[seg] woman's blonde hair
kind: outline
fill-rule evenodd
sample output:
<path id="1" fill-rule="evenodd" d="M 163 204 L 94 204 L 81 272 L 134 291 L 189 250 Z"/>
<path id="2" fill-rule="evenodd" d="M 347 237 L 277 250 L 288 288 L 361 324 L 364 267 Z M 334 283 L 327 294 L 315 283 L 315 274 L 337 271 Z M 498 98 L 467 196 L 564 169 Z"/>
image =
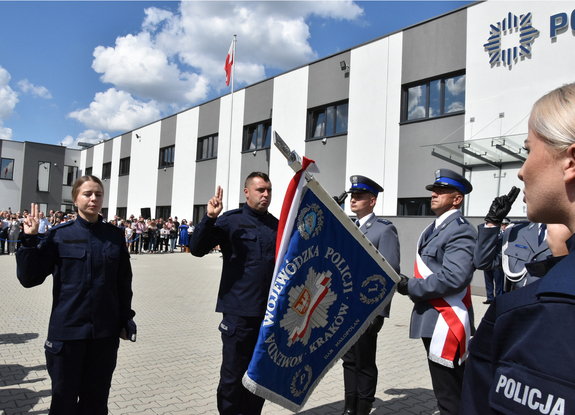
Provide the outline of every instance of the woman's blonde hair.
<path id="1" fill-rule="evenodd" d="M 560 151 L 565 151 L 570 145 L 575 144 L 575 83 L 570 83 L 562 86 L 550 92 L 542 97 L 534 104 L 529 121 L 529 127 L 537 136 L 550 146 Z"/>

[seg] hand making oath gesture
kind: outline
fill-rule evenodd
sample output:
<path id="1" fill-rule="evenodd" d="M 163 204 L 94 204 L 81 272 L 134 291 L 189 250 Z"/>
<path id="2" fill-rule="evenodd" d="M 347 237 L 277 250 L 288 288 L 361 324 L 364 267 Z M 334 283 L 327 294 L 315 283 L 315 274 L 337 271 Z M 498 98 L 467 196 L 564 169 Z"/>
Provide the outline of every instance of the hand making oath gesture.
<path id="1" fill-rule="evenodd" d="M 207 215 L 211 218 L 217 218 L 221 212 L 223 208 L 222 197 L 223 199 L 223 189 L 218 184 L 216 195 L 208 202 L 207 207 Z"/>

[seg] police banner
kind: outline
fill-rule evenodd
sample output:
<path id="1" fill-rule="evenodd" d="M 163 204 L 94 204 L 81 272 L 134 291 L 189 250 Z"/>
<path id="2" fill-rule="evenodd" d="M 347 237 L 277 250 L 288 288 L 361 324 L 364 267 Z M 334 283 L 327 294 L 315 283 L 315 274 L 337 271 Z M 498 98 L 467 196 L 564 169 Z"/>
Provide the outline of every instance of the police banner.
<path id="1" fill-rule="evenodd" d="M 268 299 L 266 314 L 260 330 L 259 339 L 251 363 L 243 379 L 244 386 L 253 393 L 295 412 L 301 409 L 318 383 L 327 372 L 357 340 L 371 322 L 391 300 L 391 295 L 399 278 L 393 269 L 314 177 L 304 172 L 315 164 L 304 158 L 303 169 L 297 172 L 287 192 L 280 219 L 275 270 Z"/>

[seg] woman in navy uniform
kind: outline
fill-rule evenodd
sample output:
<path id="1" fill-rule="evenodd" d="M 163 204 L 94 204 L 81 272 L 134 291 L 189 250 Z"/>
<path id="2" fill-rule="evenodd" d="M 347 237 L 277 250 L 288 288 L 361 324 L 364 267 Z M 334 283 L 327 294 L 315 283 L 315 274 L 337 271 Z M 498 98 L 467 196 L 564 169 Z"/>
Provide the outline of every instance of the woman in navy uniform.
<path id="1" fill-rule="evenodd" d="M 131 309 L 132 292 L 131 288 L 132 274 L 128 251 L 121 229 L 103 222 L 99 214 L 103 200 L 103 187 L 100 180 L 93 176 L 83 176 L 73 184 L 72 197 L 79 213 L 78 218 L 51 229 L 47 237 L 38 245 L 38 205 L 32 204 L 30 215 L 24 219 L 24 232 L 21 249 L 17 253 L 17 276 L 23 286 L 29 288 L 42 284 L 48 275 L 53 274 L 53 304 L 45 346 L 48 372 L 52 380 L 52 399 L 50 409 L 50 415 L 99 414 L 108 414 L 107 403 L 112 377 L 116 364 L 119 338 L 127 339 L 127 334 L 132 332 L 132 317 L 136 314 Z"/>
<path id="2" fill-rule="evenodd" d="M 464 379 L 461 413 L 468 415 L 481 414 L 570 414 L 575 412 L 575 381 L 573 335 L 575 324 L 575 237 L 571 236 L 566 242 L 570 253 L 550 269 L 544 277 L 520 289 L 496 298 L 485 315 L 470 345 L 470 353 Z M 558 223 L 566 225 L 572 234 L 575 230 L 575 84 L 569 84 L 550 92 L 535 103 L 529 121 L 529 131 L 525 144 L 528 156 L 518 176 L 524 183 L 524 199 L 527 205 L 527 216 L 530 221 L 541 223 Z"/>

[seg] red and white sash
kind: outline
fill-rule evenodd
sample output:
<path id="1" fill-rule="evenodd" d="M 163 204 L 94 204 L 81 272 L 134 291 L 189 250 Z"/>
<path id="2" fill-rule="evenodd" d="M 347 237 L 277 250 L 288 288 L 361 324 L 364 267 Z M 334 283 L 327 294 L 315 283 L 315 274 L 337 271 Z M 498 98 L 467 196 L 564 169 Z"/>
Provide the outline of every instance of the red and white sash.
<path id="1" fill-rule="evenodd" d="M 467 347 L 471 334 L 471 330 L 468 310 L 471 305 L 471 299 L 470 288 L 468 287 L 460 293 L 442 298 L 428 300 L 431 304 L 439 313 L 438 319 L 433 333 L 428 358 L 433 361 L 447 367 L 453 368 L 455 359 L 459 357 L 459 364 L 466 360 L 468 353 Z M 419 247 L 422 242 L 422 236 L 427 233 L 428 228 L 426 228 L 420 237 L 417 246 L 415 269 L 415 277 L 425 279 L 433 273 L 423 261 L 419 253 Z M 459 356 L 456 356 L 458 346 L 460 351 Z"/>

